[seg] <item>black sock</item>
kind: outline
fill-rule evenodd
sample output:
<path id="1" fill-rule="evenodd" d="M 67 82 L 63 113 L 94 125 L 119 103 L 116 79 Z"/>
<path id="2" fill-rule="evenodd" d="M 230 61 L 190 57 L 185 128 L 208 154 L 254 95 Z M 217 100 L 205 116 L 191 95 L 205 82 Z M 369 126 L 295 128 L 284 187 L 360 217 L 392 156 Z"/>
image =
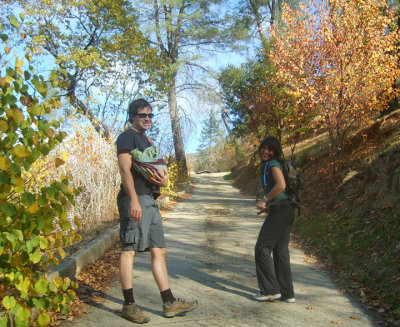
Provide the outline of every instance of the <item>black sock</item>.
<path id="1" fill-rule="evenodd" d="M 129 289 L 123 290 L 123 294 L 125 302 L 125 305 L 131 304 L 135 303 L 133 292 L 133 288 L 131 288 Z"/>
<path id="2" fill-rule="evenodd" d="M 160 292 L 162 299 L 163 303 L 169 302 L 173 303 L 176 299 L 173 295 L 171 289 L 168 289 L 161 292 Z"/>

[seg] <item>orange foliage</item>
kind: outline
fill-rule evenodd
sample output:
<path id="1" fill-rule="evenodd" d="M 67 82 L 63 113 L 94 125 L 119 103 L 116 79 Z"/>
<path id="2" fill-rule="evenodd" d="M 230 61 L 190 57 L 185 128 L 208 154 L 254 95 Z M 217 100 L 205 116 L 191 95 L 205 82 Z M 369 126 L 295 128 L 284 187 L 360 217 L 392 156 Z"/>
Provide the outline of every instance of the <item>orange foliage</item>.
<path id="1" fill-rule="evenodd" d="M 251 130 L 255 131 L 260 138 L 268 134 L 276 135 L 280 141 L 290 145 L 293 154 L 295 146 L 299 139 L 305 132 L 308 129 L 304 127 L 308 125 L 311 117 L 298 109 L 303 109 L 296 106 L 296 97 L 290 94 L 284 90 L 284 86 L 277 80 L 276 76 L 268 76 L 265 83 L 257 85 L 247 93 L 246 98 L 242 97 L 242 101 L 251 113 L 248 119 L 248 124 Z"/>
<path id="2" fill-rule="evenodd" d="M 398 37 L 398 31 L 390 31 L 388 26 L 393 19 L 393 14 L 388 8 L 385 0 L 323 0 L 312 2 L 296 11 L 284 6 L 282 13 L 283 27 L 274 27 L 270 33 L 275 42 L 269 58 L 275 65 L 279 76 L 286 85 L 288 92 L 296 97 L 297 111 L 305 113 L 312 109 L 318 118 L 314 120 L 315 127 L 321 127 L 328 131 L 332 150 L 340 149 L 351 129 L 363 126 L 387 106 L 388 102 L 394 95 L 392 86 L 399 73 L 397 50 L 394 45 Z"/>

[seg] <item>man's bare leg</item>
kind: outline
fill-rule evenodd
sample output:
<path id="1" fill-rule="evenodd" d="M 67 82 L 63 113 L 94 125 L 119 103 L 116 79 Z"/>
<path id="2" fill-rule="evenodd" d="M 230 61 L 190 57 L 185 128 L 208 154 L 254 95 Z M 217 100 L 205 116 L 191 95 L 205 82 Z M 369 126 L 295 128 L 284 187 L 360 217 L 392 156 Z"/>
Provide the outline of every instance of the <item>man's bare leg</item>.
<path id="1" fill-rule="evenodd" d="M 120 258 L 119 272 L 121 285 L 123 290 L 129 289 L 133 287 L 133 267 L 134 259 L 136 252 L 132 250 L 133 251 L 122 251 Z"/>
<path id="2" fill-rule="evenodd" d="M 167 268 L 165 259 L 166 255 L 166 248 L 156 248 L 152 247 L 151 249 L 150 247 L 151 257 L 152 272 L 155 280 L 160 291 L 161 292 L 166 290 L 170 288 L 169 284 Z"/>

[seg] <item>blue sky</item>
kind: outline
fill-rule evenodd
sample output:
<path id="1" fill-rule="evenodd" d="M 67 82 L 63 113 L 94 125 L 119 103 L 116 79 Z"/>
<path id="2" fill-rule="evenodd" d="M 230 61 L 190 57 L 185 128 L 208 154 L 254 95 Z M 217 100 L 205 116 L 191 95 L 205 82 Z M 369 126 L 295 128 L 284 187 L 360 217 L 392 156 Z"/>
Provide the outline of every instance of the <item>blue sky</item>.
<path id="1" fill-rule="evenodd" d="M 206 62 L 206 66 L 218 72 L 230 65 L 238 66 L 246 61 L 246 60 L 250 55 L 246 53 L 218 53 L 211 57 Z M 185 149 L 186 153 L 194 153 L 198 147 L 199 143 L 202 126 L 202 120 L 206 119 L 206 116 L 202 117 L 196 117 L 196 126 L 195 130 L 191 136 L 185 140 Z M 221 124 L 221 128 L 223 128 L 226 133 L 226 131 L 222 123 Z M 250 51 L 254 51 L 253 47 Z"/>

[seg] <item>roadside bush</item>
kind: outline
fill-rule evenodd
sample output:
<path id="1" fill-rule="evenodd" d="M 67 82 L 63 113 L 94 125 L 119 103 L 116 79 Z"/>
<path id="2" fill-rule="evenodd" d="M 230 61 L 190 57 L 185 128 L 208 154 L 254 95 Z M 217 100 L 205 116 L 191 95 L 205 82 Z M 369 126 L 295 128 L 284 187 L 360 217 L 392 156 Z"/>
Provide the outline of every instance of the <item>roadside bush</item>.
<path id="1" fill-rule="evenodd" d="M 165 159 L 168 169 L 168 177 L 169 181 L 167 187 L 161 188 L 161 194 L 165 196 L 177 197 L 179 191 L 182 191 L 187 184 L 188 184 L 190 179 L 188 175 L 183 168 L 183 165 L 179 162 L 177 162 L 176 158 L 168 155 Z"/>
<path id="2" fill-rule="evenodd" d="M 59 258 L 63 258 L 65 254 L 63 247 L 72 244 L 78 236 L 71 229 L 71 223 L 67 218 L 67 206 L 74 203 L 74 197 L 79 192 L 70 187 L 67 176 L 59 176 L 45 184 L 32 185 L 37 182 L 30 174 L 30 169 L 35 162 L 44 158 L 66 137 L 66 133 L 59 131 L 60 121 L 48 121 L 45 117 L 61 105 L 58 98 L 47 97 L 48 89 L 56 86 L 59 82 L 58 73 L 50 73 L 50 82 L 46 82 L 42 76 L 36 74 L 33 67 L 33 58 L 38 49 L 32 48 L 26 51 L 25 59 L 21 59 L 15 54 L 7 61 L 12 49 L 8 48 L 9 38 L 6 34 L 1 34 L 0 26 L 0 38 L 6 55 L 1 57 L 0 86 L 0 261 L 0 326 L 27 326 L 31 324 L 47 325 L 53 321 L 48 311 L 69 312 L 68 304 L 75 295 L 73 288 L 77 285 L 67 278 L 48 281 L 46 271 L 51 266 L 58 263 Z M 18 29 L 21 23 L 15 16 L 10 16 L 10 28 Z M 56 158 L 54 165 L 59 166 L 65 162 L 62 158 Z M 75 224 L 80 225 L 79 219 L 74 219 Z M 29 66 L 24 71 L 24 63 Z"/>
<path id="3" fill-rule="evenodd" d="M 76 198 L 75 204 L 70 206 L 68 212 L 68 220 L 73 222 L 73 217 L 77 216 L 81 218 L 83 232 L 87 231 L 103 222 L 113 220 L 118 216 L 116 198 L 120 185 L 120 177 L 118 169 L 115 145 L 113 141 L 106 140 L 99 135 L 92 127 L 88 126 L 82 129 L 77 124 L 70 135 L 55 149 L 50 153 L 49 158 L 45 158 L 37 163 L 33 169 L 32 174 L 36 180 L 47 183 L 56 176 L 60 174 L 68 176 L 74 176 L 71 180 L 71 186 L 80 189 L 80 193 Z M 55 167 L 52 163 L 56 157 L 61 157 L 65 162 L 63 166 Z"/>

